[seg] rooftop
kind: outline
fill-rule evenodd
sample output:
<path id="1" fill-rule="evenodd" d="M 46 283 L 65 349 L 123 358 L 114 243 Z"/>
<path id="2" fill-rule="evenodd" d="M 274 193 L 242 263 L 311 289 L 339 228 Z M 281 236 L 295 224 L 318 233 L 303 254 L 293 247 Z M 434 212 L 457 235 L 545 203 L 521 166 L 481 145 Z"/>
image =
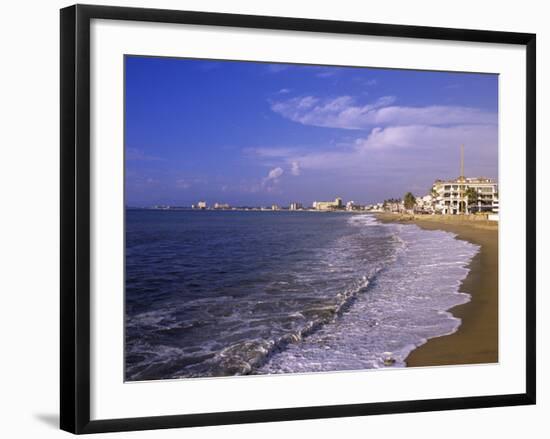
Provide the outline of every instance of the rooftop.
<path id="1" fill-rule="evenodd" d="M 494 179 L 485 177 L 458 177 L 458 178 L 451 180 L 443 180 L 439 179 L 435 180 L 435 184 L 450 184 L 471 183 L 486 183 L 495 184 L 498 182 Z"/>

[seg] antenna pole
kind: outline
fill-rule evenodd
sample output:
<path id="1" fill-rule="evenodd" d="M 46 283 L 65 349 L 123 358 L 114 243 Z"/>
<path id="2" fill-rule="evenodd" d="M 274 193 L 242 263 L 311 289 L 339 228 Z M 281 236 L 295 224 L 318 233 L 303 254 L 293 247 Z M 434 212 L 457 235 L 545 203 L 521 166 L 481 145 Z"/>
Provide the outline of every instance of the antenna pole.
<path id="1" fill-rule="evenodd" d="M 464 145 L 461 145 L 461 153 L 460 170 L 460 177 L 463 181 L 464 179 Z"/>

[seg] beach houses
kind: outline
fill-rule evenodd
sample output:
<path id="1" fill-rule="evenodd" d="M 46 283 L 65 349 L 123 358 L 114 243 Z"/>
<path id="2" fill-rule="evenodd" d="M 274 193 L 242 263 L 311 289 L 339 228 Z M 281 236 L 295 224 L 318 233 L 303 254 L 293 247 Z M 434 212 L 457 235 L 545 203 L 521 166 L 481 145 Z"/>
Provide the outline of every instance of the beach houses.
<path id="1" fill-rule="evenodd" d="M 430 194 L 416 198 L 416 204 L 413 210 L 417 213 L 421 213 L 428 214 L 434 213 L 434 197 Z"/>

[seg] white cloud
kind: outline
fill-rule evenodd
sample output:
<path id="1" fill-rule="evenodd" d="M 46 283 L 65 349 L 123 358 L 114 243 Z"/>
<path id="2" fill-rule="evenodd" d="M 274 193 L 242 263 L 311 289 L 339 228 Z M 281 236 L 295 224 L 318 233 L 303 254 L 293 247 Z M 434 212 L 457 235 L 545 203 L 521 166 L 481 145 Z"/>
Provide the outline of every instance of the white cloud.
<path id="1" fill-rule="evenodd" d="M 308 146 L 261 147 L 247 150 L 253 157 L 272 169 L 262 181 L 262 190 L 274 191 L 291 184 L 290 180 L 283 185 L 277 185 L 284 171 L 291 175 L 303 175 L 299 180 L 306 185 L 318 178 L 348 180 L 351 176 L 358 181 L 369 180 L 369 188 L 383 192 L 385 180 L 389 178 L 408 187 L 427 187 L 436 178 L 446 178 L 458 175 L 459 145 L 464 144 L 467 156 L 466 167 L 469 175 L 480 175 L 495 176 L 495 164 L 498 159 L 498 134 L 497 113 L 464 106 L 434 105 L 419 107 L 396 105 L 394 96 L 384 96 L 366 103 L 358 101 L 350 96 L 340 96 L 329 99 L 309 95 L 299 97 L 283 99 L 271 103 L 271 109 L 285 118 L 304 125 L 357 130 L 357 134 L 347 135 L 345 143 L 319 145 L 315 148 Z"/>
<path id="2" fill-rule="evenodd" d="M 277 180 L 282 174 L 282 167 L 289 166 L 291 175 L 297 175 L 303 170 L 331 172 L 344 176 L 354 173 L 378 173 L 384 169 L 422 164 L 436 170 L 433 178 L 444 175 L 448 167 L 454 169 L 459 159 L 459 145 L 464 144 L 466 149 L 467 157 L 471 157 L 470 170 L 474 173 L 484 171 L 483 164 L 492 164 L 496 159 L 498 152 L 498 130 L 496 125 L 471 125 L 445 126 L 414 125 L 412 126 L 396 126 L 372 129 L 368 136 L 356 139 L 345 145 L 339 145 L 337 149 L 314 150 L 302 148 L 263 148 L 257 157 L 261 160 L 277 160 L 281 165 L 271 170 L 269 175 L 274 175 Z M 456 158 L 456 163 L 451 159 Z"/>
<path id="3" fill-rule="evenodd" d="M 279 184 L 279 178 L 283 175 L 284 171 L 281 167 L 278 167 L 271 169 L 268 174 L 262 181 L 262 187 L 266 188 L 267 190 L 271 190 L 278 182 Z"/>
<path id="4" fill-rule="evenodd" d="M 309 109 L 315 105 L 315 104 L 320 100 L 316 98 L 311 96 L 305 96 L 307 97 L 299 98 L 297 99 L 296 104 L 297 109 L 301 110 L 305 110 Z"/>
<path id="5" fill-rule="evenodd" d="M 439 126 L 417 125 L 395 126 L 383 128 L 374 128 L 367 138 L 356 139 L 356 146 L 361 150 L 397 148 L 408 148 L 420 151 L 427 149 L 436 149 L 458 148 L 459 144 L 464 144 L 477 150 L 497 146 L 498 133 L 496 125 L 464 125 L 443 127 Z"/>
<path id="6" fill-rule="evenodd" d="M 351 96 L 343 96 L 322 100 L 313 96 L 306 96 L 271 103 L 271 109 L 286 118 L 302 124 L 323 127 L 350 129 L 368 129 L 378 126 L 431 125 L 444 126 L 448 125 L 497 124 L 497 114 L 491 112 L 469 107 L 437 105 L 418 107 L 397 106 L 393 105 L 396 99 L 392 96 L 386 96 L 379 98 L 373 102 L 361 105 L 356 103 Z"/>
<path id="7" fill-rule="evenodd" d="M 140 149 L 127 147 L 125 152 L 125 156 L 126 160 L 137 161 L 158 161 L 163 160 L 159 157 L 154 156 L 146 153 L 142 150 Z"/>
<path id="8" fill-rule="evenodd" d="M 274 180 L 280 177 L 284 172 L 284 171 L 281 167 L 277 167 L 269 171 L 267 178 L 268 179 Z"/>
<path id="9" fill-rule="evenodd" d="M 257 148 L 245 148 L 243 151 L 248 154 L 264 158 L 282 158 L 287 157 L 296 153 L 296 148 L 279 147 L 281 148 L 271 147 L 259 147 Z"/>

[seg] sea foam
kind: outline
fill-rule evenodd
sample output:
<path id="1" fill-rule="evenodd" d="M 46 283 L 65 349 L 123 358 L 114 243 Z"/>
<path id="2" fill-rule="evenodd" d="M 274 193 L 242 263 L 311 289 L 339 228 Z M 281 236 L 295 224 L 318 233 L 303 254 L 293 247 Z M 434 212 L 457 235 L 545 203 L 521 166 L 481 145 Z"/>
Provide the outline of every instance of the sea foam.
<path id="1" fill-rule="evenodd" d="M 404 366 L 409 352 L 429 339 L 456 331 L 461 322 L 447 310 L 470 299 L 468 294 L 457 292 L 468 271 L 466 267 L 479 248 L 446 232 L 423 230 L 414 225 L 382 224 L 371 215 L 288 213 L 264 214 L 260 217 L 249 213 L 212 213 L 209 217 L 183 212 L 168 217 L 149 214 L 135 217 L 127 251 L 126 342 L 126 380 L 143 380 L 248 374 L 290 373 L 363 369 Z M 151 233 L 147 242 L 141 237 Z"/>
<path id="2" fill-rule="evenodd" d="M 480 248 L 472 243 L 455 239 L 455 235 L 441 231 L 425 231 L 415 225 L 385 224 L 400 243 L 394 259 L 379 271 L 366 292 L 357 298 L 353 305 L 340 317 L 305 339 L 301 343 L 292 345 L 272 357 L 257 373 L 288 373 L 367 369 L 389 367 L 401 367 L 406 365 L 406 358 L 410 352 L 431 338 L 451 334 L 457 330 L 462 322 L 446 310 L 470 300 L 470 295 L 459 291 L 459 286 L 468 273 L 467 265 Z M 378 224 L 372 216 L 354 216 L 348 221 L 358 227 L 366 227 Z"/>

